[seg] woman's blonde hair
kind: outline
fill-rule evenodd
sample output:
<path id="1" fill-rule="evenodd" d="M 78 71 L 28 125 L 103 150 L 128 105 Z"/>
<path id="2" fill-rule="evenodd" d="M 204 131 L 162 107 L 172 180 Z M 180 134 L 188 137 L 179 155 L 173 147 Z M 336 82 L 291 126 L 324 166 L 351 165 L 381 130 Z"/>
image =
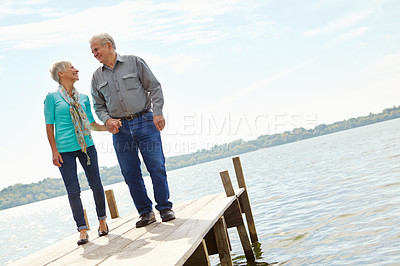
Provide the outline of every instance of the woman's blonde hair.
<path id="1" fill-rule="evenodd" d="M 54 63 L 53 63 L 50 69 L 51 76 L 53 79 L 54 80 L 59 83 L 59 77 L 58 73 L 66 71 L 67 67 L 71 64 L 69 61 L 59 61 Z"/>

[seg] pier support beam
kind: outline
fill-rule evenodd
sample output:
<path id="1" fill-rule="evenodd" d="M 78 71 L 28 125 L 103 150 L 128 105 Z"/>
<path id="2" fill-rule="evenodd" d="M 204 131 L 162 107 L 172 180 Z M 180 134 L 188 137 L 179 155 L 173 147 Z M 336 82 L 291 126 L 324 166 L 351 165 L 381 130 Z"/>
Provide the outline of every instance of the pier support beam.
<path id="1" fill-rule="evenodd" d="M 199 246 L 197 248 L 194 252 L 184 264 L 184 266 L 209 266 L 210 264 L 209 255 L 207 250 L 206 241 L 203 239 Z"/>
<path id="2" fill-rule="evenodd" d="M 229 243 L 225 220 L 223 216 L 219 218 L 219 219 L 214 226 L 214 231 L 219 254 L 220 260 L 222 266 L 229 266 L 233 265 L 233 264 L 230 253 Z"/>
<path id="3" fill-rule="evenodd" d="M 252 212 L 248 195 L 241 163 L 239 157 L 232 158 L 233 162 L 235 171 L 238 184 L 239 188 L 244 188 L 245 190 L 239 198 L 242 208 L 243 206 L 242 210 L 244 211 L 250 235 L 251 241 L 253 243 L 257 242 L 258 238 Z"/>
<path id="4" fill-rule="evenodd" d="M 255 260 L 254 254 L 249 239 L 246 229 L 243 222 L 242 213 L 238 199 L 236 199 L 225 213 L 227 221 L 229 221 L 228 227 L 236 226 L 239 236 L 247 261 L 254 262 Z M 236 196 L 229 176 L 228 170 L 220 173 L 221 178 L 223 183 L 226 194 L 227 197 Z"/>

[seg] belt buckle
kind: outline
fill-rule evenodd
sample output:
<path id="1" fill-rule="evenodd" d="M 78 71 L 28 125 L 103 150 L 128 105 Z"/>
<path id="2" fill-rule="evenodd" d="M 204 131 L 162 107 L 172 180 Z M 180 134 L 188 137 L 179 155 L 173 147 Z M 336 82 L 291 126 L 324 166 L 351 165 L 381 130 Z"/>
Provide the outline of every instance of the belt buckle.
<path id="1" fill-rule="evenodd" d="M 126 116 L 125 119 L 128 121 L 133 120 L 135 118 L 134 115 L 128 115 L 130 116 Z"/>

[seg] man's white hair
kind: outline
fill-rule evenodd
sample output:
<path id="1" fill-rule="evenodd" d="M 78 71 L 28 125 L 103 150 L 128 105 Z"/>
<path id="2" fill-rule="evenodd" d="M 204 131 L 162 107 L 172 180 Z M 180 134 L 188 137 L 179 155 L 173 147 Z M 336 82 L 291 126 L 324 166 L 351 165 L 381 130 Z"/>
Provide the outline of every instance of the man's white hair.
<path id="1" fill-rule="evenodd" d="M 101 45 L 103 46 L 110 42 L 114 50 L 116 50 L 116 47 L 114 39 L 107 33 L 99 33 L 101 34 L 97 34 L 92 37 L 89 42 L 91 44 L 95 41 L 97 40 L 100 41 Z"/>
<path id="2" fill-rule="evenodd" d="M 51 76 L 53 79 L 54 80 L 59 83 L 59 77 L 58 73 L 61 72 L 65 72 L 67 68 L 71 63 L 68 61 L 60 61 L 53 63 L 50 69 Z"/>

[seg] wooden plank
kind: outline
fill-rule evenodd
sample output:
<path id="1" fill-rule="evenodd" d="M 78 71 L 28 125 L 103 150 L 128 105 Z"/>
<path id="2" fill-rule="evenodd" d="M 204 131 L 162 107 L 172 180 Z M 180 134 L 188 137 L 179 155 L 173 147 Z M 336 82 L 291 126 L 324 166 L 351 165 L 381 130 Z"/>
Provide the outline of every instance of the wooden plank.
<path id="1" fill-rule="evenodd" d="M 217 242 L 218 251 L 220 260 L 222 266 L 229 266 L 233 265 L 232 259 L 231 258 L 229 244 L 228 237 L 226 229 L 227 229 L 223 216 L 222 217 L 218 219 L 214 226 L 215 237 Z"/>
<path id="2" fill-rule="evenodd" d="M 35 253 L 31 254 L 12 263 L 11 265 L 28 265 L 33 263 L 39 265 L 45 265 L 60 259 L 62 257 L 71 255 L 74 256 L 74 252 L 83 255 L 84 253 L 83 249 L 85 250 L 87 255 L 92 250 L 101 246 L 105 245 L 120 235 L 133 228 L 138 217 L 138 214 L 130 214 L 122 218 L 114 219 L 110 221 L 107 221 L 110 231 L 109 235 L 105 237 L 101 237 L 98 241 L 97 231 L 88 231 L 89 237 L 89 243 L 80 247 L 78 247 L 76 243 L 79 237 L 78 234 L 71 235 Z M 177 203 L 174 208 L 179 209 L 183 206 L 190 204 L 193 200 Z M 95 244 L 94 248 L 89 246 Z"/>
<path id="3" fill-rule="evenodd" d="M 112 189 L 108 190 L 106 190 L 105 193 L 109 209 L 111 218 L 114 219 L 119 217 L 119 213 L 115 198 L 114 193 Z"/>
<path id="4" fill-rule="evenodd" d="M 153 223 L 143 228 L 136 229 L 135 223 L 138 216 L 135 216 L 135 219 L 132 219 L 116 228 L 112 229 L 108 236 L 95 239 L 87 244 L 82 246 L 82 249 L 77 249 L 65 256 L 61 257 L 54 261 L 54 265 L 70 265 L 84 263 L 88 265 L 95 265 L 125 247 L 145 233 L 148 230 L 160 224 L 160 222 Z M 175 205 L 174 209 L 179 210 L 184 207 L 188 204 L 190 204 L 194 201 L 189 201 L 185 203 Z M 133 235 L 130 231 L 134 231 Z M 131 238 L 125 236 L 133 236 Z"/>
<path id="5" fill-rule="evenodd" d="M 255 260 L 255 259 L 252 247 L 244 224 L 240 225 L 239 225 L 236 227 L 238 232 L 239 237 L 244 251 L 246 259 L 249 262 L 254 262 Z"/>
<path id="6" fill-rule="evenodd" d="M 232 159 L 234 160 L 233 161 L 236 177 L 238 182 L 239 188 L 243 188 L 245 189 L 244 193 L 239 196 L 240 202 L 242 206 L 242 209 L 245 214 L 246 219 L 248 226 L 248 228 L 250 235 L 251 242 L 254 243 L 258 241 L 258 238 L 256 230 L 255 224 L 249 199 L 247 192 L 244 176 L 239 156 Z"/>
<path id="7" fill-rule="evenodd" d="M 227 224 L 227 228 L 229 228 L 236 227 L 236 226 L 244 224 L 242 215 L 240 207 L 239 202 L 237 199 L 236 201 L 232 203 L 230 207 L 225 211 L 224 215 L 226 224 Z"/>
<path id="8" fill-rule="evenodd" d="M 124 263 L 131 265 L 182 265 L 192 254 L 203 239 L 205 235 L 212 227 L 225 210 L 232 202 L 236 198 L 232 197 L 228 198 L 222 193 L 219 194 L 205 205 L 201 206 L 191 213 L 187 212 L 186 215 L 179 214 L 176 219 L 150 230 L 137 241 L 132 243 L 116 254 L 103 261 L 102 265 L 113 265 L 118 264 L 122 259 Z M 194 208 L 189 207 L 188 210 L 193 210 Z M 173 252 L 170 251 L 172 246 Z"/>
<path id="9" fill-rule="evenodd" d="M 108 236 L 98 238 L 97 231 L 89 232 L 89 243 L 80 247 L 76 245 L 78 234 L 70 236 L 62 241 L 18 261 L 11 265 L 27 265 L 31 264 L 44 265 L 75 265 L 82 264 L 93 265 L 101 263 L 105 265 L 123 263 L 142 265 L 140 261 L 153 263 L 155 259 L 159 265 L 182 265 L 193 253 L 203 240 L 208 231 L 210 231 L 213 225 L 235 199 L 235 197 L 227 198 L 223 192 L 216 195 L 212 195 L 190 201 L 176 204 L 174 208 L 178 219 L 165 223 L 158 222 L 142 228 L 135 228 L 135 222 L 138 217 L 137 213 L 126 217 L 108 221 L 110 232 Z M 243 194 L 244 189 L 235 190 L 237 195 Z M 132 258 L 143 255 L 148 258 Z M 158 254 L 160 249 L 162 256 Z"/>
<path id="10" fill-rule="evenodd" d="M 218 249 L 216 245 L 216 241 L 215 236 L 213 229 L 214 228 L 211 228 L 204 238 L 204 239 L 206 243 L 208 254 L 211 255 L 218 254 Z"/>
<path id="11" fill-rule="evenodd" d="M 83 246 L 79 247 L 76 243 L 79 238 L 79 234 L 73 234 L 59 241 L 54 244 L 28 256 L 14 262 L 10 265 L 27 265 L 33 263 L 39 265 L 45 265 L 54 261 L 62 257 L 67 256 L 75 251 L 81 251 L 83 248 Z M 121 218 L 110 221 L 107 221 L 110 230 L 110 234 L 106 238 L 114 236 L 112 232 L 121 227 L 132 227 L 132 223 L 138 218 L 138 214 L 127 215 L 124 219 Z M 88 231 L 89 237 L 89 243 L 84 246 L 92 244 L 98 238 L 97 231 Z"/>
<path id="12" fill-rule="evenodd" d="M 93 265 L 102 263 L 111 258 L 115 259 L 112 263 L 117 264 L 121 263 L 121 259 L 125 259 L 124 256 L 123 251 L 127 250 L 128 257 L 135 252 L 135 248 L 139 250 L 138 253 L 144 253 L 149 250 L 145 244 L 154 238 L 157 240 L 163 241 L 163 237 L 169 233 L 168 231 L 173 229 L 186 220 L 187 216 L 191 216 L 193 212 L 207 204 L 210 201 L 217 197 L 217 195 L 212 195 L 189 202 L 191 204 L 183 205 L 181 209 L 175 208 L 177 219 L 166 223 L 157 222 L 141 228 L 135 228 L 135 224 L 133 223 L 128 226 L 118 228 L 119 230 L 112 231 L 108 236 L 99 238 L 82 246 L 84 248 L 75 251 L 54 262 L 55 265 L 61 265 L 82 264 Z M 192 251 L 193 253 L 195 249 L 199 244 L 201 240 L 194 246 Z M 166 249 L 170 252 L 172 246 L 170 244 Z M 129 259 L 126 263 L 130 264 Z M 154 255 L 153 257 L 158 257 L 158 255 Z M 133 264 L 136 265 L 143 265 L 141 264 Z M 190 253 L 187 258 L 192 254 Z"/>
<path id="13" fill-rule="evenodd" d="M 239 236 L 247 261 L 254 262 L 255 258 L 253 252 L 247 233 L 246 229 L 244 226 L 241 208 L 240 209 L 240 204 L 237 198 L 228 209 L 225 213 L 227 228 L 235 226 L 237 229 Z M 227 196 L 231 196 L 234 195 L 234 191 L 229 175 L 228 170 L 220 173 L 221 178 L 224 186 L 225 191 Z M 240 183 L 242 189 L 245 189 L 244 177 Z M 219 240 L 217 238 L 217 247 Z M 221 261 L 222 264 L 222 258 Z"/>
<path id="14" fill-rule="evenodd" d="M 55 258 L 65 255 L 68 252 L 77 248 L 77 244 L 76 243 L 79 238 L 79 233 L 69 236 L 60 241 L 59 241 L 47 248 L 34 253 L 27 256 L 11 263 L 9 265 L 17 266 L 22 265 L 20 266 L 29 265 L 45 265 L 51 261 Z M 90 238 L 91 232 L 88 232 Z"/>
<path id="15" fill-rule="evenodd" d="M 207 250 L 206 241 L 205 242 L 204 238 L 198 247 L 195 251 L 183 265 L 186 266 L 201 266 L 210 265 L 209 255 Z"/>
<path id="16" fill-rule="evenodd" d="M 235 193 L 230 179 L 228 171 L 222 171 L 224 172 L 220 172 L 221 179 L 226 193 L 226 196 L 230 197 L 231 196 L 235 195 Z"/>
<path id="17" fill-rule="evenodd" d="M 237 180 L 239 188 L 246 188 L 246 185 L 242 168 L 240 159 L 239 157 L 236 157 L 232 158 L 236 175 Z"/>
<path id="18" fill-rule="evenodd" d="M 258 238 L 254 220 L 251 208 L 250 203 L 248 196 L 247 191 L 244 191 L 242 195 L 240 195 L 240 199 L 242 203 L 246 219 L 250 235 L 251 241 L 253 243 L 257 242 L 258 240 Z"/>
<path id="19" fill-rule="evenodd" d="M 255 260 L 254 254 L 252 248 L 246 229 L 244 225 L 242 214 L 240 207 L 239 201 L 240 200 L 236 199 L 229 208 L 225 211 L 224 215 L 227 226 L 227 228 L 234 227 L 236 227 L 238 232 L 239 237 L 245 254 L 247 261 L 252 262 L 256 261 Z"/>

